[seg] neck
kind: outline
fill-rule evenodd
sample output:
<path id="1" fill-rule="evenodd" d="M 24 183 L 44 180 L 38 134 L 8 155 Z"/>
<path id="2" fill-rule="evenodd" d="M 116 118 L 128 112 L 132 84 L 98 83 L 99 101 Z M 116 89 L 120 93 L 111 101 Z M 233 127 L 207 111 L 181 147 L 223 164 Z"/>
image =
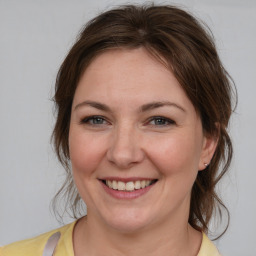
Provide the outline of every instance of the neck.
<path id="1" fill-rule="evenodd" d="M 165 223 L 162 225 L 159 223 L 149 229 L 145 228 L 136 232 L 122 232 L 105 226 L 100 223 L 94 218 L 90 218 L 90 215 L 81 219 L 77 224 L 74 231 L 74 246 L 75 256 L 86 255 L 111 255 L 122 256 L 126 255 L 133 256 L 141 256 L 145 255 L 150 256 L 156 255 L 193 256 L 198 254 L 201 242 L 201 233 L 192 228 L 187 222 L 182 223 L 180 222 L 175 222 Z"/>

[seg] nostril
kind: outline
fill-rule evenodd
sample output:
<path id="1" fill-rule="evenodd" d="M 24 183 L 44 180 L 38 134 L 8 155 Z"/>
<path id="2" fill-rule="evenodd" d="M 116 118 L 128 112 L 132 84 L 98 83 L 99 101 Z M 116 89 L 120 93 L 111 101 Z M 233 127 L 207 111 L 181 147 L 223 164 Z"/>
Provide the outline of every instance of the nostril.
<path id="1" fill-rule="evenodd" d="M 131 167 L 134 164 L 142 161 L 144 157 L 144 152 L 141 147 L 140 140 L 139 140 L 135 130 L 131 127 L 130 128 L 124 127 L 119 127 L 118 131 L 114 134 L 109 148 L 108 147 L 107 155 L 108 161 L 123 169 Z"/>
<path id="2" fill-rule="evenodd" d="M 144 158 L 144 153 L 138 148 L 135 147 L 131 148 L 114 148 L 110 149 L 107 153 L 107 157 L 108 161 L 122 169 L 130 168 L 132 166 L 137 163 L 140 163 Z"/>

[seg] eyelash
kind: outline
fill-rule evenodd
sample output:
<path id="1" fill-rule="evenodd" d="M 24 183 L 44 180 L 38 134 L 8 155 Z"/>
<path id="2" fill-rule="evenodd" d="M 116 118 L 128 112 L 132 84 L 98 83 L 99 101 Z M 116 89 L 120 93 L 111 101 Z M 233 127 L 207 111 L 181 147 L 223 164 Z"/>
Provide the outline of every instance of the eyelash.
<path id="1" fill-rule="evenodd" d="M 172 120 L 168 118 L 160 116 L 153 116 L 146 122 L 146 126 L 148 124 L 152 126 L 159 126 L 163 127 L 176 124 L 175 121 Z M 83 118 L 80 122 L 80 124 L 87 124 L 92 126 L 105 125 L 104 123 L 93 123 L 93 122 L 98 120 L 98 121 L 110 123 L 102 116 L 88 116 L 90 117 Z M 165 123 L 163 124 L 149 124 L 153 121 L 160 121 Z M 93 121 L 92 122 L 92 123 L 89 122 Z"/>
<path id="2" fill-rule="evenodd" d="M 103 122 L 107 120 L 103 117 L 101 116 L 90 116 L 85 118 L 84 118 L 79 122 L 82 124 L 86 124 L 94 126 L 94 125 L 98 126 L 96 125 L 103 125 L 102 123 L 100 124 L 94 123 L 90 123 L 91 120 L 93 122 L 98 119 L 99 121 L 99 119 L 103 121 Z"/>
<path id="3" fill-rule="evenodd" d="M 151 117 L 147 123 L 149 123 L 153 121 L 157 122 L 155 121 L 159 120 L 158 121 L 160 120 L 165 122 L 165 124 L 153 124 L 153 126 L 165 126 L 174 125 L 175 123 L 176 122 L 168 118 L 160 116 L 153 116 L 155 117 Z"/>

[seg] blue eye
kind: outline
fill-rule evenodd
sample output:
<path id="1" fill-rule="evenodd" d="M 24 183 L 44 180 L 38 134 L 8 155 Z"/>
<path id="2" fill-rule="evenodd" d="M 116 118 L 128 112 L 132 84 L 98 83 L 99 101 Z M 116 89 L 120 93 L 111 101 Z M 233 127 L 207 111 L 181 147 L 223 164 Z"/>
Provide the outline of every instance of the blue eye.
<path id="1" fill-rule="evenodd" d="M 81 120 L 82 125 L 83 124 L 96 125 L 102 125 L 107 124 L 107 122 L 103 117 L 99 116 L 89 116 L 91 117 L 87 117 Z"/>
<path id="2" fill-rule="evenodd" d="M 175 123 L 173 120 L 163 117 L 154 117 L 150 119 L 149 123 L 150 125 L 161 126 L 167 126 L 172 124 L 176 124 Z"/>

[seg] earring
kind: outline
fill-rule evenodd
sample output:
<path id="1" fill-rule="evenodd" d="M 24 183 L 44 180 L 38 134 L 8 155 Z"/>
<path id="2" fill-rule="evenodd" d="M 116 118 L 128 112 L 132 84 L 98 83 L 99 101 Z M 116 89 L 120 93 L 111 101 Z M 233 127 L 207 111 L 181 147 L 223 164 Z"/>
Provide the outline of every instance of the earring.
<path id="1" fill-rule="evenodd" d="M 209 164 L 208 163 L 204 163 L 204 164 L 206 168 Z"/>

